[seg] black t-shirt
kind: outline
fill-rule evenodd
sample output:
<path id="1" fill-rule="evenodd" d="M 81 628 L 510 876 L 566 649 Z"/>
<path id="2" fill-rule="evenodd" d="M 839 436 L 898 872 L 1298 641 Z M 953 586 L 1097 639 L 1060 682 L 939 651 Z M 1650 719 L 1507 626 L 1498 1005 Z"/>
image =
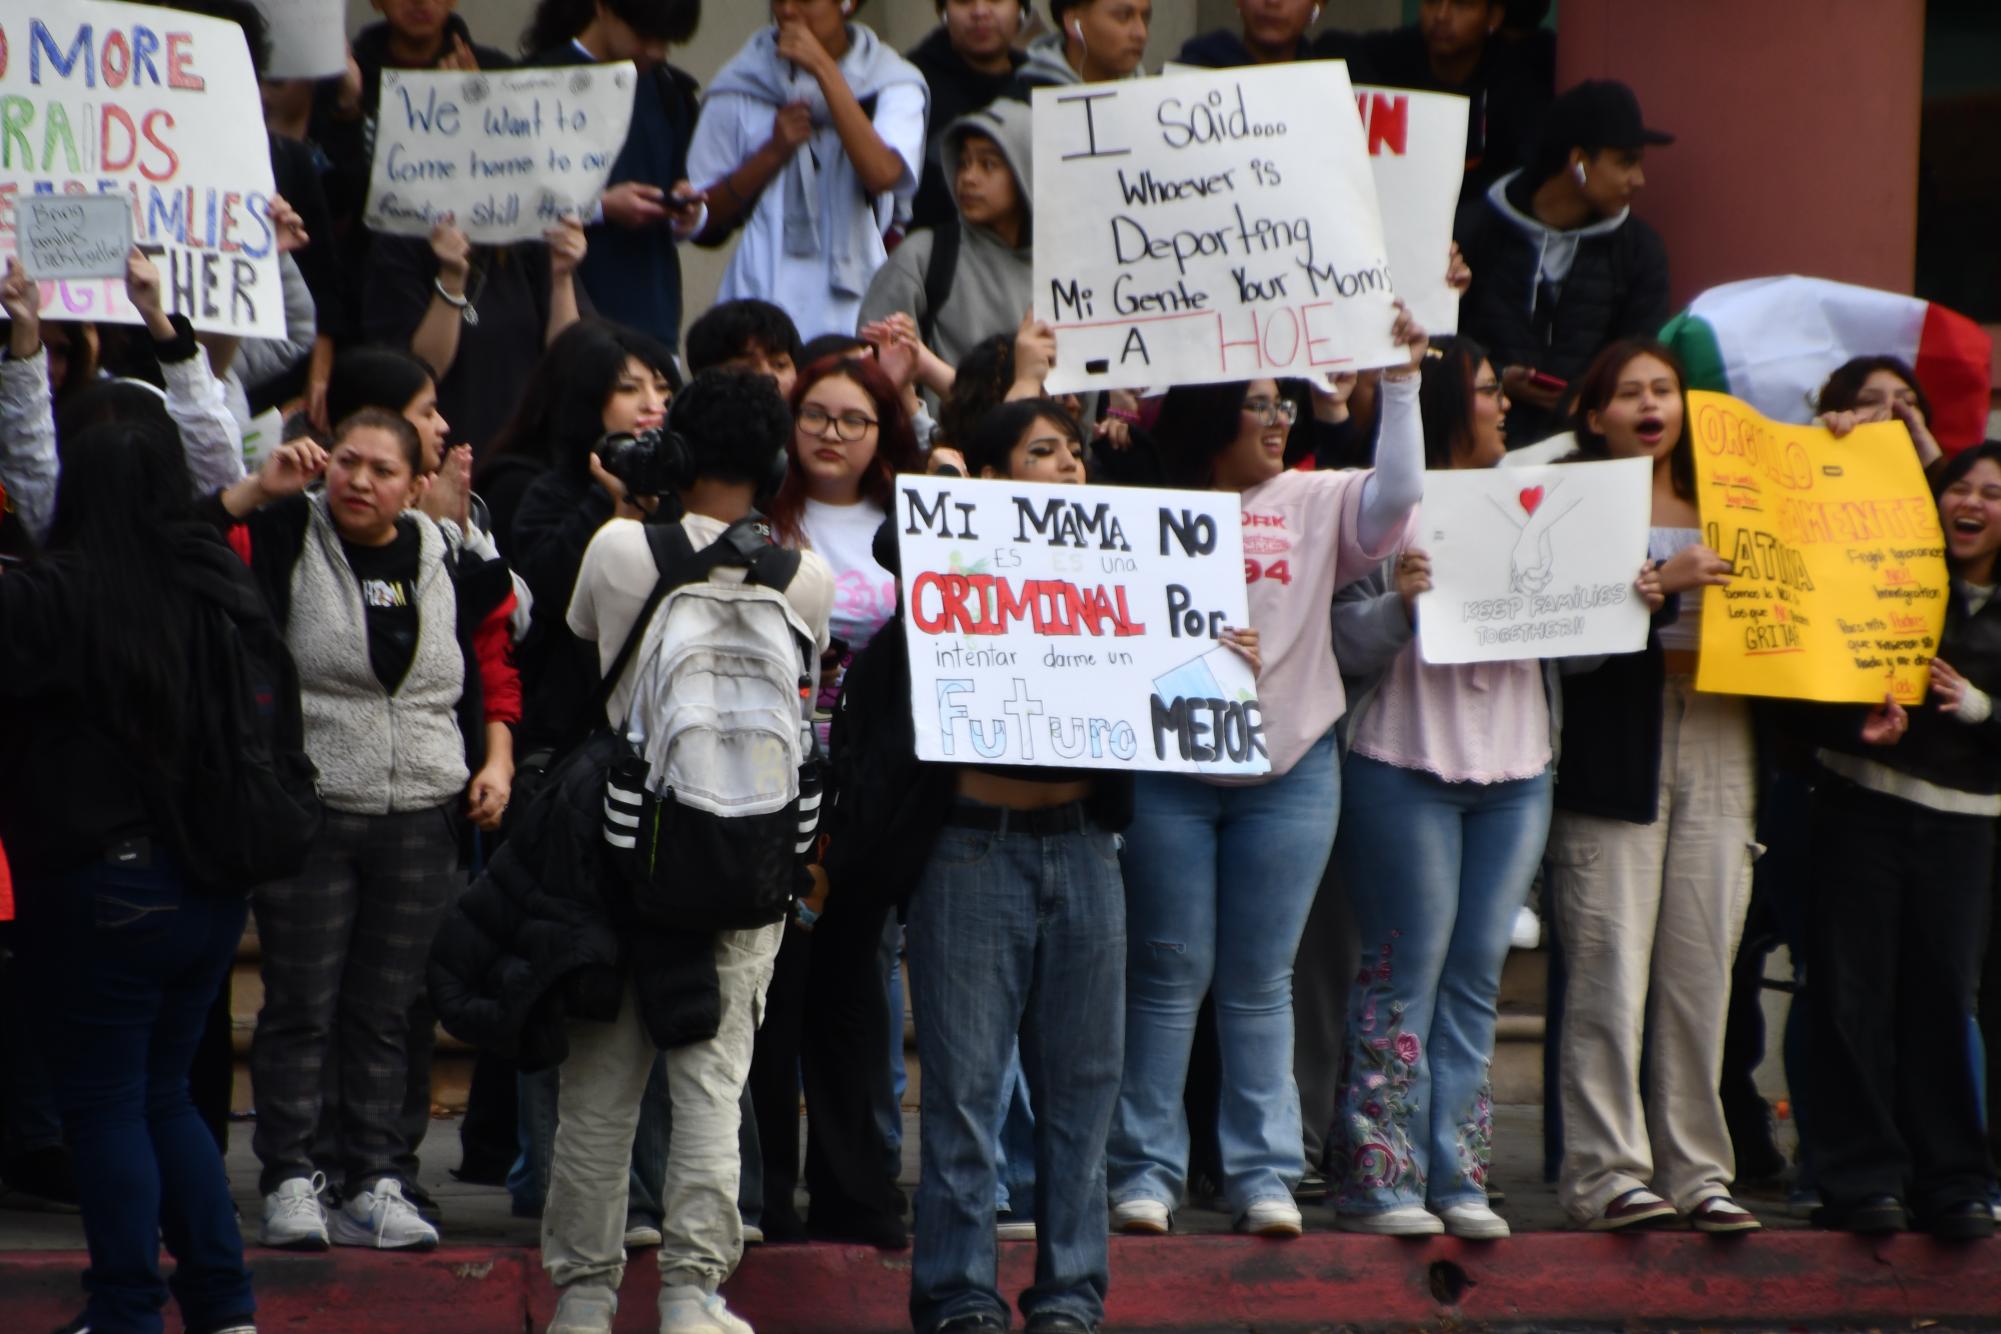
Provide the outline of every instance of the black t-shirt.
<path id="1" fill-rule="evenodd" d="M 341 541 L 348 563 L 359 583 L 366 618 L 371 666 L 386 692 L 395 693 L 414 660 L 419 632 L 417 589 L 421 551 L 420 537 L 414 523 L 406 519 L 398 523 L 395 540 L 384 546 L 363 546 Z"/>

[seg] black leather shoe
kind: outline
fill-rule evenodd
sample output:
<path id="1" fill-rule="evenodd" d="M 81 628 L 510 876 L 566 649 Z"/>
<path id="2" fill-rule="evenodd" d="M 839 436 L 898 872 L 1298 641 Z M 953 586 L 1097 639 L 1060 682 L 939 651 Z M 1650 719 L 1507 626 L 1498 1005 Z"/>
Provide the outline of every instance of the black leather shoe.
<path id="1" fill-rule="evenodd" d="M 1881 1195 L 1867 1198 L 1859 1204 L 1842 1211 L 1825 1206 L 1815 1212 L 1813 1220 L 1816 1226 L 1826 1230 L 1840 1230 L 1862 1235 L 1885 1235 L 1904 1230 L 1908 1225 L 1908 1214 L 1902 1203 L 1895 1196 Z"/>
<path id="2" fill-rule="evenodd" d="M 1964 1200 L 1947 1207 L 1925 1219 L 1925 1230 L 1938 1240 L 1952 1242 L 1980 1240 L 1992 1238 L 1996 1231 L 1991 1207 L 1985 1200 Z"/>

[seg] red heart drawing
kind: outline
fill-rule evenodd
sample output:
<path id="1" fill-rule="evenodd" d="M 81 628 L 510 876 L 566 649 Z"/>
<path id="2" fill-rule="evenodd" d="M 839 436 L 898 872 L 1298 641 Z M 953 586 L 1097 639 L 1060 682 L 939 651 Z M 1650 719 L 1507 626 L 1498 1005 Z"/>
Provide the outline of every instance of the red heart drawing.
<path id="1" fill-rule="evenodd" d="M 1533 516 L 1543 499 L 1545 492 L 1542 486 L 1521 489 L 1518 495 L 1518 501 L 1526 513 Z"/>

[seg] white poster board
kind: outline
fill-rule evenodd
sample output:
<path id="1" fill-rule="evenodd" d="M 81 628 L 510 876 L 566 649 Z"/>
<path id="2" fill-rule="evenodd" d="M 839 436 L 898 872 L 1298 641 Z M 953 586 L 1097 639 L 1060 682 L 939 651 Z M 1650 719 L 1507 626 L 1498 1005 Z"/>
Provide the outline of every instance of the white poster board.
<path id="1" fill-rule="evenodd" d="M 343 0 L 252 0 L 265 19 L 270 42 L 267 76 L 274 79 L 316 79 L 340 75 L 345 72 L 348 48 L 345 33 Z"/>
<path id="2" fill-rule="evenodd" d="M 1397 290 L 1419 322 L 1433 335 L 1456 333 L 1460 295 L 1445 283 L 1455 216 L 1464 179 L 1469 99 L 1456 95 L 1357 85 L 1355 93 L 1377 191 L 1383 233 Z"/>
<path id="3" fill-rule="evenodd" d="M 601 197 L 614 161 L 625 141 L 633 111 L 636 73 L 630 62 L 501 71 L 446 72 L 384 70 L 365 222 L 370 229 L 390 235 L 423 236 L 448 213 L 474 244 L 505 244 L 539 238 L 565 216 L 588 217 Z"/>
<path id="4" fill-rule="evenodd" d="M 1270 772 L 1255 679 L 1248 663 L 1217 639 L 1222 630 L 1248 621 L 1239 502 L 1233 494 L 906 476 L 897 478 L 894 517 L 899 534 L 918 758 L 928 761 L 1252 775 Z"/>
<path id="5" fill-rule="evenodd" d="M 17 195 L 15 203 L 18 251 L 24 270 L 39 280 L 123 277 L 132 243 L 132 207 L 128 197 L 118 194 L 64 195 Z"/>
<path id="6" fill-rule="evenodd" d="M 244 336 L 282 337 L 285 331 L 283 292 L 268 209 L 273 183 L 261 98 L 241 28 L 232 23 L 152 6 L 100 0 L 0 0 L 0 257 L 17 253 L 17 200 L 30 194 L 116 194 L 129 201 L 138 245 L 155 248 L 168 312 L 186 315 L 197 329 Z M 45 319 L 137 324 L 140 316 L 126 299 L 122 276 L 42 282 L 42 314 Z"/>
<path id="7" fill-rule="evenodd" d="M 1631 652 L 1645 647 L 1650 614 L 1633 586 L 1646 556 L 1651 507 L 1651 462 L 1642 458 L 1524 468 L 1470 469 L 1428 472 L 1411 543 L 1430 555 L 1433 588 L 1417 600 L 1419 650 L 1425 663 L 1443 664 Z"/>
<path id="8" fill-rule="evenodd" d="M 1344 63 L 1303 63 L 1034 90 L 1035 227 L 1035 313 L 1057 331 L 1057 363 L 1048 386 L 1058 392 L 1202 383 L 1369 368 L 1405 360 L 1390 338 L 1395 291 L 1364 141 Z"/>

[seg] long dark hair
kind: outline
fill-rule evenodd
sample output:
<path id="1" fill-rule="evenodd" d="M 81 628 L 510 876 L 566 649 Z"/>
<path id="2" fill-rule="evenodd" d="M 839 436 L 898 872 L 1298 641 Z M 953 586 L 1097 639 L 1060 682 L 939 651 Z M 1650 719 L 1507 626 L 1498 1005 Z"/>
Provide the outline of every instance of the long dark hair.
<path id="1" fill-rule="evenodd" d="M 1687 403 L 1687 375 L 1680 361 L 1667 347 L 1654 339 L 1632 338 L 1616 341 L 1601 351 L 1578 380 L 1572 422 L 1578 448 L 1574 458 L 1603 460 L 1611 457 L 1605 437 L 1589 428 L 1589 413 L 1604 410 L 1614 396 L 1621 374 L 1632 361 L 1642 356 L 1651 356 L 1669 367 L 1675 378 L 1683 409 L 1682 429 L 1670 456 L 1670 479 L 1676 496 L 1693 503 L 1696 493 L 1690 416 Z"/>
<path id="2" fill-rule="evenodd" d="M 542 459 L 554 470 L 578 479 L 588 476 L 590 449 L 604 433 L 603 411 L 629 358 L 662 374 L 677 391 L 681 382 L 670 351 L 649 335 L 602 319 L 584 319 L 564 330 L 550 345 L 531 376 L 515 412 L 492 446 L 491 457 L 514 455 Z"/>
<path id="3" fill-rule="evenodd" d="M 60 438 L 61 469 L 47 548 L 50 560 L 69 563 L 76 573 L 74 610 L 80 622 L 86 688 L 111 737 L 128 748 L 142 767 L 165 773 L 183 747 L 187 704 L 186 639 L 190 596 L 174 578 L 180 561 L 176 551 L 191 516 L 191 488 L 182 443 L 172 424 L 112 417 Z"/>
<path id="4" fill-rule="evenodd" d="M 860 496 L 888 513 L 892 503 L 894 478 L 897 473 L 920 471 L 923 465 L 913 429 L 895 385 L 872 358 L 838 354 L 812 363 L 799 377 L 789 403 L 795 420 L 804 397 L 821 381 L 836 377 L 850 379 L 870 397 L 879 424 L 875 456 L 860 482 Z M 784 483 L 768 507 L 768 515 L 782 540 L 796 545 L 803 537 L 803 518 L 807 493 L 803 473 L 798 463 L 797 429 L 787 435 L 787 452 L 791 463 Z"/>
<path id="5" fill-rule="evenodd" d="M 701 19 L 701 0 L 604 0 L 605 8 L 632 27 L 638 34 L 680 46 L 692 39 Z M 595 14 L 598 0 L 541 0 L 521 38 L 523 55 L 530 56 L 568 44 L 588 26 Z"/>
<path id="6" fill-rule="evenodd" d="M 1853 410 L 1868 378 L 1878 370 L 1893 374 L 1911 389 L 1918 412 L 1928 426 L 1932 418 L 1932 406 L 1913 369 L 1901 359 L 1888 355 L 1869 355 L 1852 358 L 1833 371 L 1817 393 L 1813 406 L 1817 413 Z"/>
<path id="7" fill-rule="evenodd" d="M 1462 335 L 1433 338 L 1420 369 L 1419 399 L 1427 469 L 1442 470 L 1453 468 L 1455 451 L 1470 448 L 1475 384 L 1480 364 L 1488 359 L 1487 350 L 1473 338 Z"/>
<path id="8" fill-rule="evenodd" d="M 1934 482 L 1934 498 L 1941 501 L 1949 488 L 1967 475 L 1977 463 L 1985 461 L 2001 466 L 2001 441 L 1988 440 L 1979 445 L 1968 448 L 1951 457 L 1942 464 Z M 1952 558 L 1948 547 L 1945 557 L 1950 565 Z"/>
<path id="9" fill-rule="evenodd" d="M 1054 399 L 1044 397 L 1004 402 L 988 413 L 972 431 L 961 448 L 972 474 L 977 477 L 988 467 L 1001 479 L 1009 476 L 1013 451 L 1036 422 L 1048 420 L 1073 442 L 1084 443 L 1081 428 L 1069 412 Z"/>
<path id="10" fill-rule="evenodd" d="M 1251 381 L 1236 381 L 1223 383 L 1173 387 L 1165 397 L 1153 433 L 1161 463 L 1164 485 L 1186 489 L 1207 489 L 1214 484 L 1215 460 L 1236 441 L 1241 424 L 1242 410 Z"/>
<path id="11" fill-rule="evenodd" d="M 331 422 L 337 424 L 364 408 L 378 408 L 400 415 L 425 388 L 435 384 L 434 372 L 425 362 L 407 352 L 385 347 L 357 347 L 342 353 L 336 361 L 327 387 L 327 411 Z"/>
<path id="12" fill-rule="evenodd" d="M 934 442 L 960 448 L 970 441 L 985 417 L 1004 401 L 1014 377 L 1014 341 L 1012 335 L 996 334 L 980 341 L 962 356 L 955 370 L 954 384 L 941 405 L 937 417 L 938 432 Z"/>

